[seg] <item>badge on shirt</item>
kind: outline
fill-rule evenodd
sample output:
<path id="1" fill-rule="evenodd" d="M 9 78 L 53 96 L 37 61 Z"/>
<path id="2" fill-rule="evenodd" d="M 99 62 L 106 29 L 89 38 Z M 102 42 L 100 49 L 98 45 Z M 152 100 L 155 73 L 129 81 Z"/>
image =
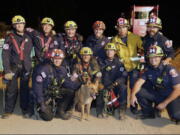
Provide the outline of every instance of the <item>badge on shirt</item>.
<path id="1" fill-rule="evenodd" d="M 39 74 L 36 78 L 37 83 L 38 82 L 42 82 L 43 80 L 42 76 L 40 75 Z"/>
<path id="2" fill-rule="evenodd" d="M 152 75 L 150 73 L 148 76 L 149 81 L 150 80 L 152 80 Z"/>
<path id="3" fill-rule="evenodd" d="M 4 50 L 8 50 L 9 48 L 9 44 L 4 44 L 3 47 Z"/>
<path id="4" fill-rule="evenodd" d="M 177 77 L 178 75 L 177 71 L 175 69 L 171 69 L 170 72 L 169 72 L 172 77 Z"/>
<path id="5" fill-rule="evenodd" d="M 103 47 L 105 45 L 105 41 L 102 41 L 101 44 Z"/>
<path id="6" fill-rule="evenodd" d="M 120 71 L 123 72 L 124 71 L 124 67 L 120 67 Z"/>
<path id="7" fill-rule="evenodd" d="M 28 38 L 27 39 L 26 37 L 25 42 L 28 42 Z"/>
<path id="8" fill-rule="evenodd" d="M 55 39 L 54 44 L 54 45 L 58 45 L 58 43 Z"/>
<path id="9" fill-rule="evenodd" d="M 165 43 L 165 45 L 168 47 L 166 48 L 171 48 L 173 44 L 172 41 L 173 40 L 167 40 Z"/>
<path id="10" fill-rule="evenodd" d="M 43 78 L 46 78 L 46 76 L 45 72 L 42 72 L 41 74 Z"/>

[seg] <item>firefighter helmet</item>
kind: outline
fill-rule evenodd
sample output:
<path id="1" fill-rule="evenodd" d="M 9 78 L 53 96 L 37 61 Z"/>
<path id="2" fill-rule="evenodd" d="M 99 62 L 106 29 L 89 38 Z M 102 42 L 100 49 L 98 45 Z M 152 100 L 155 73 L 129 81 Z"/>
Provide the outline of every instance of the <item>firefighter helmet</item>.
<path id="1" fill-rule="evenodd" d="M 128 20 L 124 18 L 119 18 L 117 21 L 117 23 L 116 28 L 122 26 L 128 27 L 129 29 L 130 26 Z"/>
<path id="2" fill-rule="evenodd" d="M 26 23 L 24 17 L 20 16 L 21 15 L 17 15 L 13 17 L 12 20 L 12 24 L 25 23 Z"/>
<path id="3" fill-rule="evenodd" d="M 51 53 L 51 58 L 58 58 L 56 59 L 60 58 L 58 59 L 63 59 L 65 56 L 64 52 L 60 49 L 53 49 L 53 51 Z"/>
<path id="4" fill-rule="evenodd" d="M 48 24 L 54 26 L 54 21 L 50 18 L 46 17 L 42 19 L 41 24 Z"/>
<path id="5" fill-rule="evenodd" d="M 161 19 L 155 16 L 151 16 L 153 17 L 150 17 L 147 23 L 147 27 L 152 27 L 150 26 L 156 27 L 162 29 L 162 24 Z"/>
<path id="6" fill-rule="evenodd" d="M 160 56 L 164 56 L 164 54 L 162 48 L 157 45 L 152 45 L 151 47 L 150 45 L 147 56 L 149 57 Z"/>
<path id="7" fill-rule="evenodd" d="M 106 28 L 105 23 L 102 21 L 97 21 L 93 24 L 92 28 L 95 29 L 100 29 L 105 30 Z"/>
<path id="8" fill-rule="evenodd" d="M 106 43 L 105 50 L 116 50 L 116 45 L 113 43 L 108 43 L 107 45 Z"/>
<path id="9" fill-rule="evenodd" d="M 91 48 L 87 47 L 83 47 L 80 51 L 80 55 L 93 55 L 93 52 Z"/>
<path id="10" fill-rule="evenodd" d="M 67 29 L 75 28 L 76 30 L 78 28 L 76 22 L 72 21 L 68 21 L 64 24 L 64 28 Z"/>

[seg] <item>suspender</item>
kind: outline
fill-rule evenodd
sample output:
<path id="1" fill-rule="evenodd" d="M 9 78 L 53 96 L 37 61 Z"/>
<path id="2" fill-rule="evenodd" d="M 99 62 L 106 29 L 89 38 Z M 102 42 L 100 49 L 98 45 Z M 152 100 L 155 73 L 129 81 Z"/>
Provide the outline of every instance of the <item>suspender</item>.
<path id="1" fill-rule="evenodd" d="M 15 47 L 21 61 L 25 60 L 24 59 L 24 48 L 26 41 L 26 39 L 22 41 L 21 45 L 19 46 L 21 47 L 19 47 L 17 42 L 13 34 L 10 34 L 10 37 L 13 43 L 13 44 Z"/>
<path id="2" fill-rule="evenodd" d="M 47 42 L 45 44 L 44 38 L 41 36 L 40 35 L 41 44 L 43 48 L 45 48 L 43 47 L 49 48 L 49 46 L 52 40 L 52 37 L 49 37 Z"/>

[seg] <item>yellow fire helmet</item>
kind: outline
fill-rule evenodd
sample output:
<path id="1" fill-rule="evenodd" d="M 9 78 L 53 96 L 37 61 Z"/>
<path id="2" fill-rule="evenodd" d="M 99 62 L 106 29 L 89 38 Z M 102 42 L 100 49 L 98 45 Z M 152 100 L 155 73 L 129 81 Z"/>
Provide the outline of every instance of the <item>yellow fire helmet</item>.
<path id="1" fill-rule="evenodd" d="M 51 18 L 47 17 L 46 17 L 42 19 L 41 24 L 48 24 L 53 26 L 54 28 L 54 22 Z"/>
<path id="2" fill-rule="evenodd" d="M 82 49 L 81 47 L 80 54 L 81 55 L 93 55 L 93 52 L 91 48 L 87 47 L 83 47 Z"/>
<path id="3" fill-rule="evenodd" d="M 20 16 L 21 15 L 17 15 L 13 17 L 12 20 L 12 24 L 25 23 L 26 23 L 24 17 Z"/>
<path id="4" fill-rule="evenodd" d="M 72 21 L 68 21 L 64 24 L 64 28 L 67 29 L 75 28 L 76 30 L 78 28 L 76 22 Z"/>
<path id="5" fill-rule="evenodd" d="M 115 44 L 113 43 L 108 43 L 107 45 L 106 43 L 105 50 L 117 50 Z"/>

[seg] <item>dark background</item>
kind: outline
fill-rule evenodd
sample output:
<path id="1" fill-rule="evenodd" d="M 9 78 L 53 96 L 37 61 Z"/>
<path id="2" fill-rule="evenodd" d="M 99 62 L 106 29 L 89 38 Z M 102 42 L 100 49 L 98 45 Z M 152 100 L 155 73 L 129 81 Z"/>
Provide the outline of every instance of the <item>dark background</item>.
<path id="1" fill-rule="evenodd" d="M 4 21 L 8 24 L 11 24 L 11 18 L 15 15 L 21 15 L 26 18 L 27 25 L 34 28 L 38 28 L 38 25 L 43 17 L 50 17 L 54 20 L 55 24 L 55 29 L 58 33 L 63 31 L 63 24 L 68 20 L 73 20 L 77 23 L 79 27 L 78 32 L 86 38 L 92 31 L 91 27 L 93 22 L 97 20 L 101 20 L 105 22 L 107 26 L 107 30 L 104 32 L 108 36 L 112 36 L 116 34 L 116 30 L 114 28 L 116 21 L 121 15 L 124 11 L 126 18 L 130 18 L 130 9 L 134 4 L 139 5 L 153 5 L 159 4 L 159 16 L 162 20 L 163 26 L 163 31 L 162 29 L 163 34 L 174 41 L 174 46 L 177 48 L 180 44 L 180 31 L 179 27 L 180 23 L 180 7 L 178 3 L 173 0 L 114 0 L 104 0 L 100 1 L 96 0 L 41 0 L 15 0 L 11 1 L 6 0 L 1 6 L 0 11 L 1 15 L 0 16 L 0 21 Z"/>

